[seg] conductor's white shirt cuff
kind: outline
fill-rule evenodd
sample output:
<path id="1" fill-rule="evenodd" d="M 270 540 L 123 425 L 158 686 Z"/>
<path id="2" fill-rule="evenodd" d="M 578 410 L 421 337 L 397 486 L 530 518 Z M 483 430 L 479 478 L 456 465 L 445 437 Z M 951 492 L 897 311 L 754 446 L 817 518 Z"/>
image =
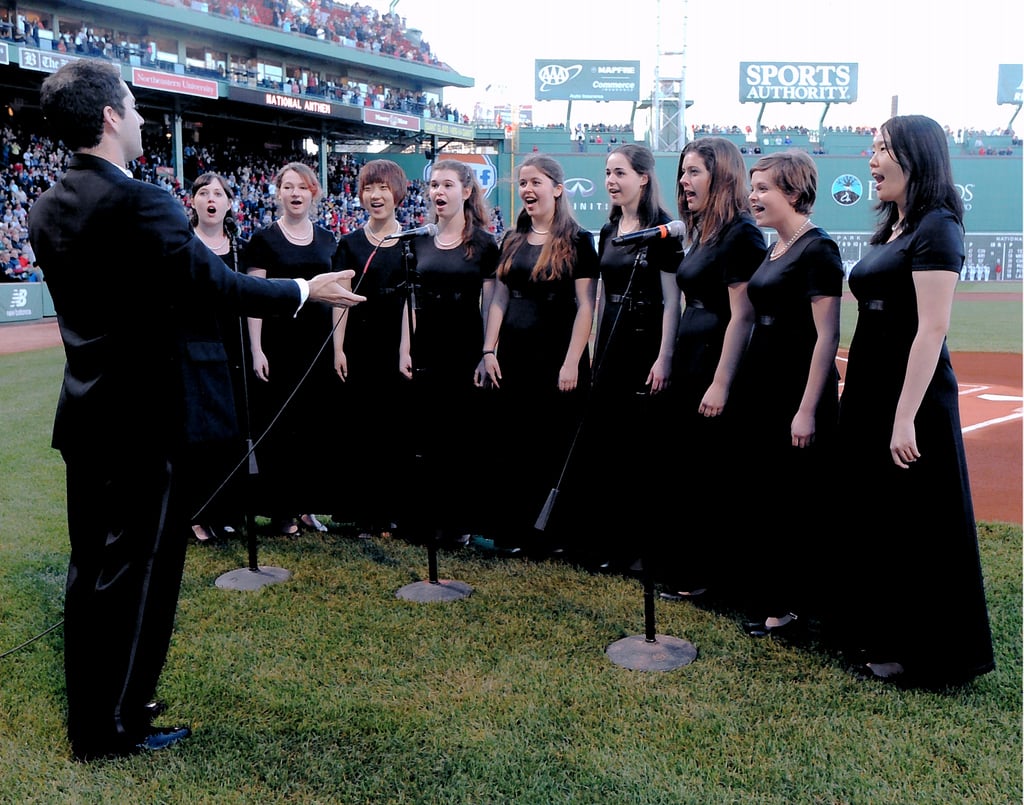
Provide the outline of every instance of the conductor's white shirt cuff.
<path id="1" fill-rule="evenodd" d="M 309 296 L 309 284 L 307 280 L 303 278 L 295 278 L 296 283 L 299 285 L 300 291 L 300 304 L 296 311 L 296 315 L 302 307 Z"/>

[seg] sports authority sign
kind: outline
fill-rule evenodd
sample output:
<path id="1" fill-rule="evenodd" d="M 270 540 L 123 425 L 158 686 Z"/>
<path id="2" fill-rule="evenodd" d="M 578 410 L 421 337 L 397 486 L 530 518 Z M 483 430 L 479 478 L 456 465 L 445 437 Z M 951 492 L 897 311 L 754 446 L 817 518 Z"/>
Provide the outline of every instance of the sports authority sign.
<path id="1" fill-rule="evenodd" d="M 739 99 L 741 103 L 798 102 L 851 103 L 857 101 L 858 63 L 834 63 L 740 62 Z"/>

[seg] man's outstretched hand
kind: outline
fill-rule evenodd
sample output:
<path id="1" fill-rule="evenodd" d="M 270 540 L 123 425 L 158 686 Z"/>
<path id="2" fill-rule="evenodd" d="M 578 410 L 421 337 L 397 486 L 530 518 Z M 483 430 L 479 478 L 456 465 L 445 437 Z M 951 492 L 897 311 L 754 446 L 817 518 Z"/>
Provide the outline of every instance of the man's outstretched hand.
<path id="1" fill-rule="evenodd" d="M 351 269 L 342 271 L 324 273 L 315 276 L 308 281 L 309 287 L 309 299 L 329 304 L 335 307 L 344 308 L 350 307 L 366 300 L 366 297 L 354 293 L 343 285 L 343 281 L 349 281 L 355 276 L 355 272 Z"/>

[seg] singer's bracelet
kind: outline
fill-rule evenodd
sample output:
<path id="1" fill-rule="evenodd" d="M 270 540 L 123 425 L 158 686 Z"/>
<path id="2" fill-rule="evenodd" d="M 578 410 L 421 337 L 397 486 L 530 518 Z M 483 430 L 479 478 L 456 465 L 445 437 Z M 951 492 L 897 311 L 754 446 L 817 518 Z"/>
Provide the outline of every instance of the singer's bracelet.
<path id="1" fill-rule="evenodd" d="M 488 355 L 494 355 L 496 354 L 496 350 L 492 349 L 487 349 L 489 350 L 483 350 L 482 355 L 482 357 Z"/>

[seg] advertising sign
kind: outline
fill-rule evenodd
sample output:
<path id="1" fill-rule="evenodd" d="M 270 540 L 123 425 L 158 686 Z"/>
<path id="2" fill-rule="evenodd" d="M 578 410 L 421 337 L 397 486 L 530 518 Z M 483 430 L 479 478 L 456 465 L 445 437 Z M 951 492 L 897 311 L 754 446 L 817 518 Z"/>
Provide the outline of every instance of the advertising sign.
<path id="1" fill-rule="evenodd" d="M 858 63 L 847 63 L 803 62 L 799 63 L 781 62 L 740 62 L 739 99 L 741 103 L 798 102 L 852 103 L 857 100 L 858 86 Z"/>
<path id="2" fill-rule="evenodd" d="M 1024 100 L 1024 64 L 1000 64 L 998 69 L 997 104 L 1015 104 L 1020 105 Z"/>
<path id="3" fill-rule="evenodd" d="M 535 100 L 596 101 L 639 101 L 640 61 L 535 60 Z"/>
<path id="4" fill-rule="evenodd" d="M 218 98 L 218 82 L 213 80 L 195 78 L 180 74 L 151 70 L 135 67 L 132 71 L 132 84 L 139 87 L 212 99 Z"/>
<path id="5" fill-rule="evenodd" d="M 3 307 L 3 312 L 0 318 L 0 323 L 41 319 L 44 315 L 43 302 L 43 283 L 16 282 L 0 284 L 0 303 Z"/>
<path id="6" fill-rule="evenodd" d="M 437 159 L 450 159 L 465 163 L 472 169 L 483 190 L 484 196 L 488 197 L 497 185 L 497 171 L 488 154 L 457 154 L 441 153 Z M 429 180 L 432 167 L 432 163 L 428 163 L 423 170 L 422 177 L 425 183 Z"/>

